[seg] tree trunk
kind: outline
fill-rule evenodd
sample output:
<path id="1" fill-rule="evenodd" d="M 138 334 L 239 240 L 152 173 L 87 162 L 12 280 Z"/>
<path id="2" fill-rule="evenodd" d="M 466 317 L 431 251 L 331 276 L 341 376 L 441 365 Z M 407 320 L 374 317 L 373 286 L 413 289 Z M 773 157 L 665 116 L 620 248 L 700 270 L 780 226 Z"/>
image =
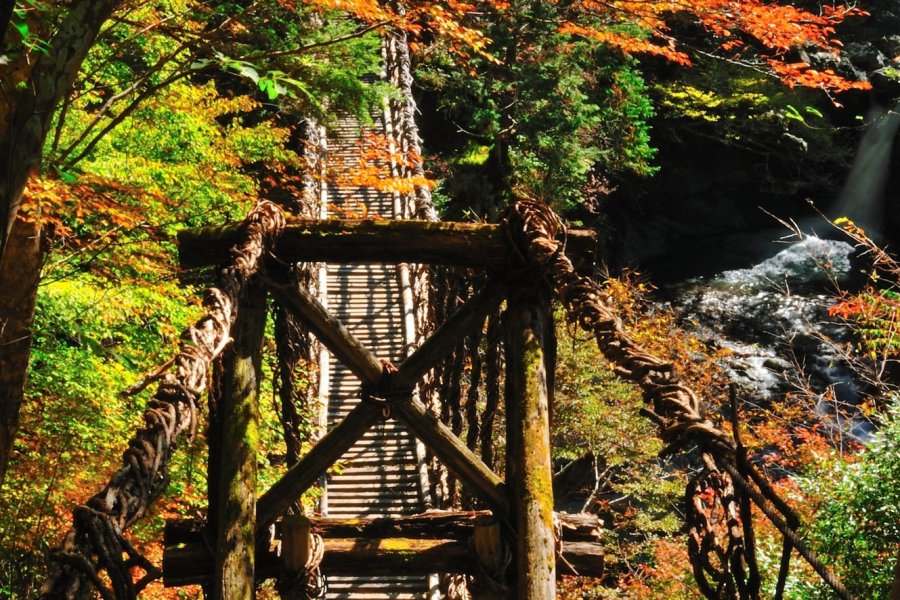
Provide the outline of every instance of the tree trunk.
<path id="1" fill-rule="evenodd" d="M 0 201 L 0 261 L 5 252 L 8 240 L 28 178 L 40 164 L 43 146 L 56 106 L 70 88 L 103 23 L 108 19 L 122 0 L 74 0 L 50 43 L 49 52 L 39 55 L 26 86 L 14 99 L 0 143 Z"/>
<path id="2" fill-rule="evenodd" d="M 9 252 L 0 265 L 0 487 L 3 484 L 19 422 L 19 416 L 32 341 L 32 325 L 42 258 L 40 238 L 40 225 L 38 220 L 29 221 L 19 217 L 15 222 L 9 240 Z"/>
<path id="3" fill-rule="evenodd" d="M 3 481 L 16 432 L 31 344 L 31 328 L 42 256 L 39 241 L 40 221 L 30 223 L 16 217 L 28 179 L 40 163 L 43 145 L 57 104 L 68 91 L 101 27 L 122 0 L 75 0 L 57 29 L 47 53 L 39 55 L 24 88 L 13 96 L 9 104 L 4 103 L 5 117 L 0 125 L 0 485 Z M 8 68 L 0 71 L 0 79 L 14 81 Z"/>

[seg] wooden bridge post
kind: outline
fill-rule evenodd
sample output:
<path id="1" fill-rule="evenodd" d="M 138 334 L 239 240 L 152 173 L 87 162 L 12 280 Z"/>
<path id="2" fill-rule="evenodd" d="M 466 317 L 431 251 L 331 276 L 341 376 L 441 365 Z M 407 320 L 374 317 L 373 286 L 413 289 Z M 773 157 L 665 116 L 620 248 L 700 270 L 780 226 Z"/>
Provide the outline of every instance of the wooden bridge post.
<path id="1" fill-rule="evenodd" d="M 266 315 L 266 292 L 260 285 L 250 283 L 242 292 L 236 320 L 232 328 L 233 344 L 223 354 L 223 373 L 217 411 L 217 428 L 210 434 L 219 436 L 217 445 L 220 450 L 212 467 L 217 468 L 216 492 L 210 501 L 215 503 L 210 513 L 216 515 L 215 522 L 210 523 L 215 540 L 214 568 L 210 591 L 214 600 L 249 599 L 255 597 L 255 528 L 258 434 L 258 398 L 261 373 L 261 351 Z"/>
<path id="2" fill-rule="evenodd" d="M 516 596 L 521 600 L 547 600 L 556 598 L 556 571 L 551 458 L 549 431 L 549 401 L 546 353 L 548 349 L 547 328 L 551 318 L 548 297 L 543 290 L 527 285 L 510 287 L 506 317 L 507 339 L 507 376 L 506 399 L 507 421 L 507 482 L 516 531 Z"/>

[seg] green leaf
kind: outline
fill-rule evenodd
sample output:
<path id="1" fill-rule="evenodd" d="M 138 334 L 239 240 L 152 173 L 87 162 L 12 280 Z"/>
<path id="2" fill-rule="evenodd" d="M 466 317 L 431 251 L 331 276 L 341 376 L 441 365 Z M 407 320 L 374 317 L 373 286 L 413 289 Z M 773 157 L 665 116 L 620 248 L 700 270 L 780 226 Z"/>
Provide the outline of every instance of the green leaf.
<path id="1" fill-rule="evenodd" d="M 804 109 L 807 113 L 817 117 L 820 118 L 824 118 L 824 115 L 819 110 L 814 107 L 810 106 L 805 106 Z"/>
<path id="2" fill-rule="evenodd" d="M 792 105 L 789 104 L 785 106 L 784 114 L 786 118 L 795 120 L 805 124 L 805 119 L 801 113 Z"/>
<path id="3" fill-rule="evenodd" d="M 234 65 L 235 70 L 241 75 L 249 79 L 255 83 L 260 83 L 260 77 L 258 71 L 251 65 L 247 63 L 237 62 Z"/>

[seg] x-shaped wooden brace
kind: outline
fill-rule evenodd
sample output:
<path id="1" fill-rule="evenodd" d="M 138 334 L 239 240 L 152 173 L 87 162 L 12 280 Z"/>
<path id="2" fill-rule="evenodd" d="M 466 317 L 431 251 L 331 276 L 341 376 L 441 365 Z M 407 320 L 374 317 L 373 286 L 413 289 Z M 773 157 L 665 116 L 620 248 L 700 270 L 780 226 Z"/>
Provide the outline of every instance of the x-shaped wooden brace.
<path id="1" fill-rule="evenodd" d="M 411 389 L 434 364 L 454 348 L 498 306 L 503 297 L 504 285 L 494 281 L 460 308 L 411 355 L 400 364 L 396 372 L 389 373 L 382 362 L 358 340 L 304 287 L 286 278 L 281 281 L 268 280 L 269 286 L 283 308 L 300 317 L 318 339 L 369 388 L 385 395 Z M 364 399 L 333 429 L 317 442 L 301 460 L 296 464 L 257 501 L 257 538 L 262 537 L 270 525 L 338 460 L 382 415 L 382 406 Z M 502 522 L 509 524 L 509 503 L 504 482 L 446 426 L 411 396 L 391 404 L 392 414 L 401 421 L 452 471 L 484 501 Z"/>

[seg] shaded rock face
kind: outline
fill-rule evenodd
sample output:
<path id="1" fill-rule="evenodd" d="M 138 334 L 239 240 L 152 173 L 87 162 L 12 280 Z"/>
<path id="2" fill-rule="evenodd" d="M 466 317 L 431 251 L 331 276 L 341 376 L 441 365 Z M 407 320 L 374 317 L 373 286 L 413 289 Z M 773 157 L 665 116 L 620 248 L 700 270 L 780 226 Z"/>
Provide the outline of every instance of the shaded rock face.
<path id="1" fill-rule="evenodd" d="M 853 40 L 844 45 L 844 54 L 839 62 L 820 55 L 812 56 L 813 64 L 820 63 L 824 66 L 834 68 L 841 73 L 870 81 L 874 89 L 874 94 L 878 101 L 886 105 L 893 105 L 900 96 L 900 78 L 896 72 L 900 67 L 900 4 L 894 0 L 865 0 L 859 3 L 859 7 L 868 12 L 870 16 L 852 18 L 840 27 L 838 34 L 842 39 Z"/>
<path id="2" fill-rule="evenodd" d="M 626 190 L 607 207 L 614 237 L 608 260 L 613 267 L 636 267 L 650 274 L 654 281 L 680 280 L 688 276 L 709 275 L 766 258 L 773 253 L 771 241 L 782 237 L 786 232 L 773 217 L 772 213 L 784 218 L 811 216 L 811 210 L 804 197 L 818 195 L 808 187 L 798 191 L 786 189 L 799 179 L 796 173 L 782 172 L 777 177 L 786 183 L 766 189 L 765 166 L 755 157 L 719 144 L 703 141 L 687 140 L 682 145 L 664 137 L 660 141 L 660 173 L 650 180 L 641 182 L 634 197 Z M 826 185 L 829 189 L 839 188 L 843 178 L 836 177 Z"/>
<path id="3" fill-rule="evenodd" d="M 861 0 L 856 4 L 870 15 L 847 18 L 835 34 L 844 44 L 843 55 L 809 49 L 802 55 L 820 69 L 832 68 L 850 78 L 871 81 L 875 91 L 842 94 L 833 106 L 824 94 L 807 96 L 837 128 L 829 139 L 792 131 L 787 123 L 782 131 L 751 125 L 741 132 L 740 141 L 725 140 L 721 131 L 705 122 L 666 118 L 662 113 L 653 124 L 653 143 L 659 150 L 656 161 L 662 170 L 650 180 L 622 183 L 608 205 L 613 227 L 618 237 L 610 261 L 613 266 L 637 266 L 662 279 L 679 279 L 689 275 L 714 273 L 741 264 L 742 258 L 765 259 L 767 251 L 755 243 L 759 230 L 778 228 L 769 212 L 787 220 L 815 216 L 808 199 L 830 218 L 853 212 L 836 206 L 866 137 L 889 108 L 900 106 L 900 0 Z M 900 243 L 900 153 L 894 136 L 893 149 L 888 143 L 884 157 L 886 178 L 881 189 L 871 191 L 880 197 L 871 204 L 877 207 L 877 215 L 866 223 L 868 230 L 878 230 L 882 241 L 896 248 Z M 821 10 L 818 0 L 798 0 L 797 4 L 814 12 Z M 692 273 L 687 263 L 711 263 Z M 773 230 L 771 240 L 782 236 Z"/>

